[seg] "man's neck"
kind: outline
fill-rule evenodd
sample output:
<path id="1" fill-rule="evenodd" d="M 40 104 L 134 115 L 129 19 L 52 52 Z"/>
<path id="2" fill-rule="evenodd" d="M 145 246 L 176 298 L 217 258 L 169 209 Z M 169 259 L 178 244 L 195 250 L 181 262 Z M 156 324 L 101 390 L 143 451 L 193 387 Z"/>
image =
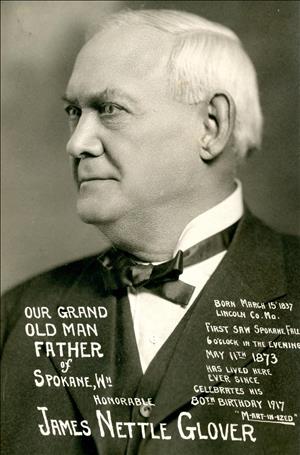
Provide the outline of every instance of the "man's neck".
<path id="1" fill-rule="evenodd" d="M 166 208 L 151 209 L 148 213 L 143 212 L 142 216 L 135 214 L 129 215 L 124 219 L 118 223 L 107 224 L 98 228 L 107 236 L 114 246 L 124 251 L 128 252 L 140 260 L 147 262 L 159 262 L 168 260 L 172 257 L 179 238 L 186 225 L 197 216 L 205 212 L 218 204 L 229 196 L 234 190 L 234 183 L 227 190 L 215 195 L 213 204 L 208 195 L 204 195 L 191 203 L 177 207 L 176 205 Z"/>

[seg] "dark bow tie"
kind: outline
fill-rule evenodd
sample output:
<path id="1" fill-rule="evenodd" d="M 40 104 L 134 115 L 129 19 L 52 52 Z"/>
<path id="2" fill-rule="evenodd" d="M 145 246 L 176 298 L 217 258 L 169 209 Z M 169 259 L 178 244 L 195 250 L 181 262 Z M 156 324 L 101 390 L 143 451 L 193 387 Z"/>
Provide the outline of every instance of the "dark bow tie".
<path id="1" fill-rule="evenodd" d="M 203 261 L 227 249 L 231 241 L 237 225 L 237 223 L 224 230 L 200 242 L 184 251 L 179 250 L 174 258 L 168 261 L 156 265 L 139 263 L 133 257 L 126 253 L 113 247 L 105 251 L 97 258 L 100 263 L 101 271 L 102 288 L 105 294 L 117 294 L 128 287 L 141 288 L 146 288 L 151 292 L 165 299 L 183 306 L 187 305 L 195 287 L 178 280 L 183 271 L 183 268 Z"/>

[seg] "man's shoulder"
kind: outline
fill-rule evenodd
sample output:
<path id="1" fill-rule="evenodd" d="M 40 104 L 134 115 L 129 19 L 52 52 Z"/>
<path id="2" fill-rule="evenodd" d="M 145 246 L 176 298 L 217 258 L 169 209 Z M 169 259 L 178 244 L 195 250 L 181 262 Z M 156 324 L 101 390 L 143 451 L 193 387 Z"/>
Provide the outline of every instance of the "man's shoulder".
<path id="1" fill-rule="evenodd" d="M 269 272 L 276 274 L 279 268 L 283 272 L 288 290 L 297 291 L 300 295 L 300 282 L 298 278 L 300 271 L 300 237 L 296 235 L 292 235 L 281 232 L 271 227 L 263 221 L 248 211 L 244 218 L 244 234 L 239 238 L 243 242 L 247 237 L 247 254 L 257 255 L 261 261 L 268 263 L 270 268 Z"/>
<path id="2" fill-rule="evenodd" d="M 39 274 L 25 281 L 10 289 L 3 295 L 3 299 L 10 299 L 14 297 L 21 297 L 24 293 L 31 292 L 35 292 L 43 291 L 47 288 L 56 288 L 57 291 L 60 288 L 68 288 L 75 281 L 93 264 L 95 264 L 97 256 L 90 256 L 63 264 Z"/>
<path id="3" fill-rule="evenodd" d="M 91 274 L 95 271 L 97 264 L 97 256 L 91 256 L 64 264 L 35 276 L 21 283 L 4 293 L 1 299 L 1 304 L 2 336 L 5 338 L 4 332 L 11 330 L 14 325 L 23 313 L 26 306 L 47 306 L 52 305 L 59 301 L 68 290 L 80 280 L 82 276 Z"/>
<path id="4" fill-rule="evenodd" d="M 288 234 L 280 231 L 274 228 L 260 218 L 259 218 L 247 209 L 245 214 L 243 218 L 244 224 L 246 224 L 248 229 L 255 232 L 255 235 L 260 236 L 262 235 L 266 238 L 275 239 L 281 243 L 283 248 L 284 253 L 286 254 L 288 259 L 299 257 L 300 241 L 300 236 Z"/>
<path id="5" fill-rule="evenodd" d="M 287 234 L 274 229 L 265 223 L 261 220 L 255 217 L 252 218 L 255 218 L 255 222 L 259 223 L 263 229 L 267 237 L 276 239 L 280 245 L 283 257 L 284 262 L 287 267 L 294 266 L 299 266 L 300 260 L 300 237 L 296 235 Z"/>

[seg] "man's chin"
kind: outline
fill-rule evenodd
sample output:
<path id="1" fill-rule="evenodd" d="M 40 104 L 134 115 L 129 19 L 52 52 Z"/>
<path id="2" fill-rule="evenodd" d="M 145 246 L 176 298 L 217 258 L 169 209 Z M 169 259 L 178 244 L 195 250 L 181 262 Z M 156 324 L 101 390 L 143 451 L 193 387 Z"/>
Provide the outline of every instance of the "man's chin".
<path id="1" fill-rule="evenodd" d="M 79 201 L 77 203 L 77 212 L 80 218 L 84 223 L 88 224 L 99 225 L 103 224 L 112 223 L 116 221 L 119 217 L 118 212 L 111 207 L 105 207 L 102 205 L 89 204 L 85 202 Z"/>

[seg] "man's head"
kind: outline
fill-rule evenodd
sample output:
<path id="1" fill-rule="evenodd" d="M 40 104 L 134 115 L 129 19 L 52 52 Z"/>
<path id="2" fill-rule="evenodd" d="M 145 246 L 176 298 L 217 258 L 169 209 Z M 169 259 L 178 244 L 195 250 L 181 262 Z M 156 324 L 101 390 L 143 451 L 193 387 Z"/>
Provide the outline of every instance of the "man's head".
<path id="1" fill-rule="evenodd" d="M 226 28 L 189 14 L 163 10 L 146 10 L 138 12 L 125 12 L 112 17 L 84 47 L 78 57 L 67 90 L 66 98 L 72 134 L 67 149 L 74 162 L 75 176 L 79 186 L 78 211 L 84 221 L 101 226 L 105 233 L 115 225 L 122 229 L 147 223 L 154 229 L 158 222 L 166 223 L 165 216 L 178 225 L 179 230 L 194 216 L 220 200 L 229 190 L 234 172 L 234 161 L 237 153 L 244 155 L 248 149 L 260 146 L 261 118 L 254 70 L 237 37 Z"/>

